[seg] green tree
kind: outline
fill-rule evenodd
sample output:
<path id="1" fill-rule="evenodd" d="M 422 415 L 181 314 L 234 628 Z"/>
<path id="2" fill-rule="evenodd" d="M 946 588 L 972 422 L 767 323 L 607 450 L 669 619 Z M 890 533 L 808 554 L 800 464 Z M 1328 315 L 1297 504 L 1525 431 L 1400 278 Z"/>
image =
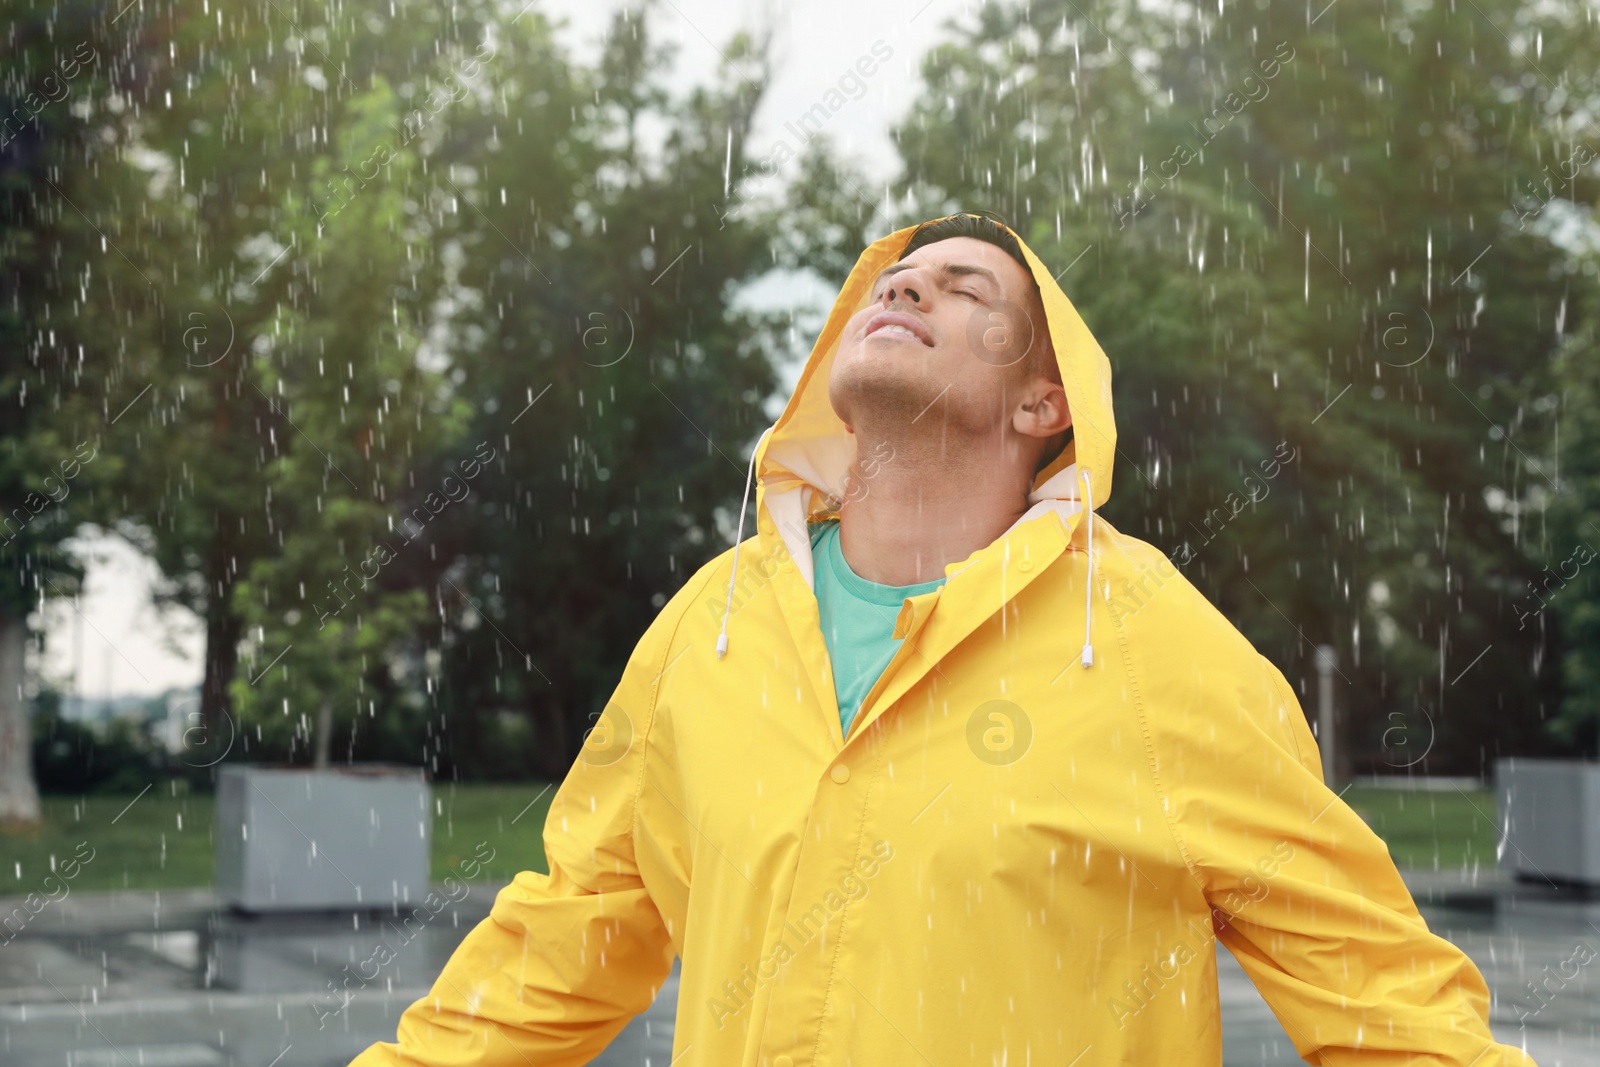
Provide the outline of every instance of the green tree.
<path id="1" fill-rule="evenodd" d="M 483 765 L 489 720 L 509 711 L 533 720 L 536 769 L 548 778 L 561 776 L 613 685 L 623 659 L 656 610 L 698 564 L 726 544 L 749 450 L 763 425 L 762 404 L 775 386 L 772 355 L 781 348 L 783 318 L 735 306 L 736 289 L 771 266 L 775 222 L 762 210 L 720 219 L 727 182 L 745 172 L 752 115 L 769 78 L 765 42 L 740 34 L 727 43 L 720 83 L 673 102 L 661 88 L 666 51 L 653 43 L 649 7 L 615 16 L 596 72 L 570 67 L 552 42 L 507 77 L 493 106 L 454 114 L 448 145 L 460 154 L 462 285 L 481 295 L 460 333 L 480 340 L 460 350 L 462 390 L 475 401 L 471 441 L 488 441 L 499 455 L 466 507 L 440 524 L 440 554 L 460 558 L 440 601 L 458 622 L 442 628 L 438 643 L 457 768 Z"/>
<path id="2" fill-rule="evenodd" d="M 322 284 L 317 265 L 339 241 L 340 220 L 330 219 L 324 234 L 308 223 L 355 180 L 346 172 L 369 161 L 329 133 L 361 122 L 382 75 L 409 83 L 440 64 L 435 44 L 471 32 L 450 14 L 424 4 L 399 7 L 372 0 L 343 9 L 129 10 L 118 24 L 136 58 L 125 64 L 108 104 L 118 109 L 123 166 L 138 169 L 148 189 L 118 214 L 129 255 L 154 281 L 116 346 L 100 352 L 99 366 L 124 399 L 139 401 L 118 424 L 113 450 L 149 459 L 127 467 L 113 515 L 119 531 L 153 557 L 165 578 L 157 600 L 186 607 L 204 620 L 206 639 L 200 714 L 207 737 L 231 734 L 232 688 L 245 631 L 236 584 L 284 549 L 266 495 L 278 474 L 268 470 L 298 431 L 285 423 L 276 374 L 261 355 L 281 351 L 281 331 L 296 324 Z M 403 306 L 428 306 L 436 289 L 438 265 L 423 247 Z M 346 256 L 339 266 L 360 271 L 360 261 Z M 354 352 L 333 355 L 341 367 Z"/>
<path id="3" fill-rule="evenodd" d="M 1560 393 L 1562 440 L 1557 464 L 1562 491 L 1555 506 L 1557 551 L 1519 597 L 1515 605 L 1520 624 L 1542 628 L 1559 626 L 1564 652 L 1561 665 L 1565 689 L 1561 712 L 1550 724 L 1556 735 L 1589 758 L 1600 755 L 1600 361 L 1597 357 L 1596 330 L 1600 323 L 1600 304 L 1592 281 L 1584 286 L 1585 296 L 1574 312 L 1582 326 L 1569 336 L 1556 365 Z M 1593 254 L 1574 263 L 1580 277 L 1593 279 L 1600 270 Z"/>
<path id="4" fill-rule="evenodd" d="M 414 466 L 447 452 L 460 435 L 460 406 L 439 374 L 427 367 L 426 331 L 436 312 L 418 303 L 412 288 L 442 209 L 407 212 L 412 196 L 440 201 L 441 190 L 427 186 L 417 154 L 393 133 L 403 115 L 397 96 L 380 77 L 372 91 L 352 97 L 334 143 L 367 179 L 326 202 L 283 211 L 296 220 L 295 241 L 307 248 L 305 287 L 277 312 L 268 343 L 255 350 L 252 372 L 270 402 L 271 456 L 263 470 L 266 524 L 278 547 L 251 564 L 247 577 L 235 585 L 232 609 L 245 625 L 249 670 L 232 679 L 233 698 L 241 721 L 268 750 L 309 757 L 317 768 L 329 766 L 335 730 L 347 731 L 349 759 L 362 720 L 374 720 L 379 712 L 372 677 L 403 659 L 429 610 L 424 585 L 433 565 L 411 542 L 463 485 L 421 493 Z M 320 160 L 314 177 L 336 164 Z"/>
<path id="5" fill-rule="evenodd" d="M 65 544 L 83 521 L 96 517 L 95 486 L 105 484 L 120 466 L 119 457 L 106 454 L 104 433 L 117 412 L 85 357 L 115 343 L 117 320 L 92 315 L 103 293 L 128 273 L 106 215 L 108 207 L 136 193 L 107 143 L 108 119 L 93 106 L 109 78 L 106 45 L 90 9 L 12 11 L 5 75 L 0 78 L 0 401 L 4 434 L 0 441 L 0 819 L 36 823 L 40 814 L 32 766 L 24 650 L 37 635 L 33 614 L 49 599 L 76 595 L 83 570 Z"/>

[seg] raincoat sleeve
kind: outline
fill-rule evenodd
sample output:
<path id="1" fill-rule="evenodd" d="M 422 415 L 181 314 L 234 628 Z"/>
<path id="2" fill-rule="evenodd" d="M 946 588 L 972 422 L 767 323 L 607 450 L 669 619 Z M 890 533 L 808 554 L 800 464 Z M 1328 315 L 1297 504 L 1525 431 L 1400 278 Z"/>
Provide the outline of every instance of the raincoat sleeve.
<path id="1" fill-rule="evenodd" d="M 467 934 L 426 996 L 409 1005 L 399 1020 L 396 1042 L 373 1043 L 352 1062 L 352 1067 L 527 1067 L 577 1067 L 596 1057 L 633 1017 L 647 1008 L 669 973 L 674 952 L 667 927 L 642 882 L 634 851 L 635 808 L 643 781 L 648 728 L 669 634 L 662 613 L 637 646 L 614 693 L 552 801 L 542 834 L 550 874 L 522 871 L 496 897 L 488 917 Z"/>
<path id="2" fill-rule="evenodd" d="M 1212 910 L 1218 937 L 1233 952 L 1307 1063 L 1335 1067 L 1531 1067 L 1533 1060 L 1514 1047 L 1494 1043 L 1488 1022 L 1489 992 L 1479 969 L 1456 946 L 1429 931 L 1382 840 L 1323 781 L 1318 748 L 1290 685 L 1273 665 L 1251 650 L 1248 664 L 1225 683 L 1204 686 L 1205 727 L 1189 729 L 1165 774 L 1173 785 L 1179 839 Z"/>

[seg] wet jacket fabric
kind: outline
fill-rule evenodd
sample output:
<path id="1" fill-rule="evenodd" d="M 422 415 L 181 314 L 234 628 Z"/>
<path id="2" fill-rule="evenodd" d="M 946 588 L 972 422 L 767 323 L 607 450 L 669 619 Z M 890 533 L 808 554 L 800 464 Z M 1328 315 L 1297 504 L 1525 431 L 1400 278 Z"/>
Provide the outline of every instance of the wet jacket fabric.
<path id="1" fill-rule="evenodd" d="M 1023 246 L 1042 297 L 1075 427 L 1073 443 L 1036 478 L 1026 513 L 992 544 L 947 567 L 944 586 L 905 601 L 896 625 L 903 643 L 843 733 L 813 588 L 807 521 L 837 514 L 854 445 L 827 400 L 827 373 L 845 321 L 869 300 L 873 275 L 899 258 L 912 227 L 872 243 L 850 273 L 785 410 L 753 454 L 756 534 L 703 566 L 663 608 L 634 649 L 611 700 L 553 801 L 543 833 L 550 874 L 520 872 L 399 1024 L 397 1041 L 372 1045 L 356 1065 L 584 1065 L 651 1001 L 677 954 L 682 962 L 672 1064 L 739 1067 L 1221 1065 L 1216 941 L 1230 947 L 1308 1063 L 1355 1067 L 1531 1065 L 1519 1050 L 1491 1041 L 1485 980 L 1462 952 L 1427 929 L 1381 840 L 1322 782 L 1319 752 L 1290 684 L 1154 549 L 1093 514 L 1111 492 L 1115 439 L 1109 362 L 1046 266 Z"/>

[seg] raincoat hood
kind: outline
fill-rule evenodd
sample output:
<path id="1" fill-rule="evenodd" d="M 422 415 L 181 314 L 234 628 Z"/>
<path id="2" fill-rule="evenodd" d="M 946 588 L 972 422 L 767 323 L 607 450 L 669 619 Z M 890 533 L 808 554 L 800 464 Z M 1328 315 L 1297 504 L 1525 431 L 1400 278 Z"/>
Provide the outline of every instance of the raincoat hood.
<path id="1" fill-rule="evenodd" d="M 1289 681 L 1233 628 L 1159 551 L 1082 508 L 1108 496 L 1115 441 L 1106 358 L 1042 264 L 1022 245 L 1042 294 L 1076 429 L 1072 446 L 1036 479 L 1028 511 L 990 544 L 949 565 L 938 588 L 906 598 L 893 628 L 899 645 L 844 732 L 812 582 L 806 520 L 833 510 L 853 449 L 822 388 L 845 321 L 866 300 L 871 277 L 897 258 L 911 231 L 902 229 L 869 247 L 851 273 L 786 410 L 755 451 L 745 485 L 759 479 L 757 534 L 710 559 L 671 597 L 633 650 L 613 694 L 552 802 L 542 832 L 548 872 L 523 871 L 497 895 L 489 917 L 467 935 L 430 991 L 403 1012 L 395 1041 L 372 1045 L 355 1067 L 588 1064 L 659 993 L 680 960 L 669 1061 L 676 1067 L 875 1067 L 886 1064 L 1222 1066 L 1217 944 L 1226 944 L 1307 1062 L 1335 1067 L 1527 1067 L 1533 1060 L 1490 1036 L 1487 985 L 1471 959 L 1427 928 L 1380 838 L 1322 780 L 1319 750 Z M 530 847 L 507 827 L 506 853 Z"/>
<path id="2" fill-rule="evenodd" d="M 820 490 L 821 498 L 813 497 L 813 508 L 821 511 L 826 496 L 843 497 L 845 477 L 855 457 L 855 440 L 834 411 L 828 395 L 829 374 L 847 321 L 870 304 L 873 282 L 879 272 L 899 259 L 920 224 L 904 227 L 874 242 L 862 253 L 841 290 L 786 407 L 755 453 L 760 486 L 771 508 L 775 495 L 798 488 Z M 1052 343 L 1075 427 L 1072 441 L 1035 479 L 1030 504 L 1077 499 L 1076 468 L 1094 473 L 1094 504 L 1101 507 L 1109 497 L 1116 438 L 1109 360 L 1054 277 L 1021 237 L 1007 229 L 1017 239 L 1041 295 Z M 1036 506 L 1021 522 L 1040 513 Z"/>

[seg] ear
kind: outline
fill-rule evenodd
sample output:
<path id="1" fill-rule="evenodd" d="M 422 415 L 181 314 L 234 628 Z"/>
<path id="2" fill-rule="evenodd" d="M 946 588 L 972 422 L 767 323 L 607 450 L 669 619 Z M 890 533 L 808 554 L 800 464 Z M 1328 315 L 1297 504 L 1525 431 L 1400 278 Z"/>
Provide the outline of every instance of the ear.
<path id="1" fill-rule="evenodd" d="M 1012 415 L 1012 426 L 1017 433 L 1029 437 L 1049 439 L 1063 432 L 1072 425 L 1070 409 L 1063 386 L 1043 377 L 1034 377 L 1026 388 Z"/>

